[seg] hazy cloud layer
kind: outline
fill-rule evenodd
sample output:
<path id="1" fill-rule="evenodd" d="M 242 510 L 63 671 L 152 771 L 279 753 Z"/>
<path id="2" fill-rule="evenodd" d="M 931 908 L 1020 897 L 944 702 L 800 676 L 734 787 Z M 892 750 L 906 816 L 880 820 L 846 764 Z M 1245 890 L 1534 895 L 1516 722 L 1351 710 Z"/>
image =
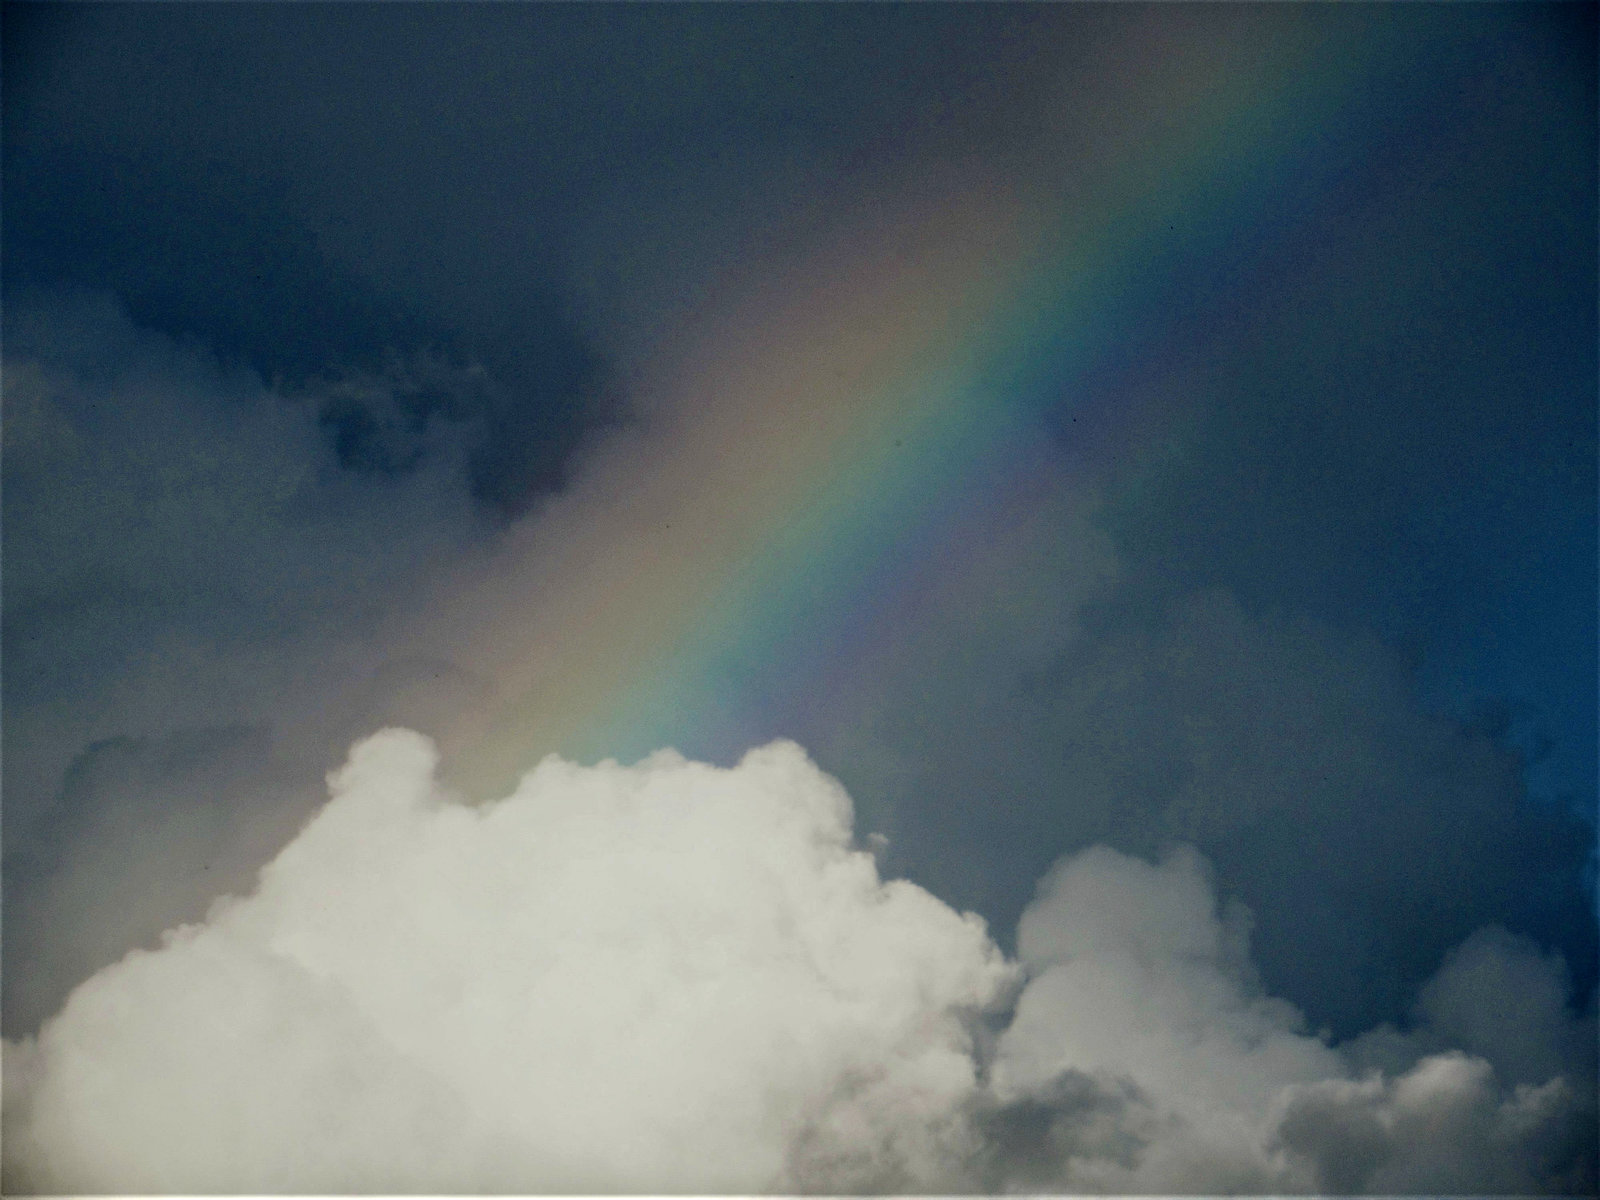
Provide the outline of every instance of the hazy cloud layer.
<path id="1" fill-rule="evenodd" d="M 1558 987 L 1507 988 L 1532 953 L 1546 984 L 1559 981 L 1559 965 L 1494 931 L 1469 941 L 1422 994 L 1418 1031 L 1390 1036 L 1388 1074 L 1305 1032 L 1294 1006 L 1264 995 L 1249 959 L 1249 912 L 1218 900 L 1203 858 L 1181 846 L 1153 864 L 1098 847 L 1058 863 L 1021 921 L 1019 964 L 1006 964 L 981 923 L 906 881 L 880 882 L 873 856 L 852 846 L 850 798 L 793 744 L 775 743 L 722 770 L 663 751 L 632 767 L 545 761 L 503 802 L 472 808 L 439 791 L 428 740 L 396 729 L 362 742 L 330 781 L 333 798 L 262 873 L 257 889 L 88 980 L 34 1041 L 6 1044 L 6 1187 L 27 1190 L 839 1191 L 936 1189 L 1529 1191 L 1594 1186 L 1592 1065 L 1562 1057 L 1594 1028 L 1573 1021 Z M 1463 1005 L 1512 1000 L 1529 1010 L 1514 1046 L 1477 1031 L 1478 1053 L 1402 1051 L 1404 1040 L 1448 1036 Z"/>

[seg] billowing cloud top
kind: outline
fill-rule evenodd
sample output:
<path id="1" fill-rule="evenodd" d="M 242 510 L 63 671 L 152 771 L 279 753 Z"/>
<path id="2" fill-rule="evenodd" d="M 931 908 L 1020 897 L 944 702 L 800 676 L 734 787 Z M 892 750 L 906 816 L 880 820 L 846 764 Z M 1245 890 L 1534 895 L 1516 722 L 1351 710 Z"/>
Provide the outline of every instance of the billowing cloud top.
<path id="1" fill-rule="evenodd" d="M 261 874 L 257 888 L 87 980 L 37 1038 L 6 1046 L 6 1185 L 9 1190 L 588 1192 L 1057 1189 L 1555 1188 L 1593 1180 L 1580 1061 L 1558 965 L 1493 932 L 1465 947 L 1424 993 L 1425 1012 L 1447 1018 L 1467 1004 L 1539 1008 L 1518 1031 L 1547 1030 L 1546 1070 L 1508 1087 L 1492 1061 L 1385 1031 L 1388 1074 L 1303 1032 L 1294 1007 L 1262 994 L 1249 961 L 1247 911 L 1218 904 L 1204 859 L 1182 846 L 1154 865 L 1097 847 L 1056 865 L 1021 922 L 1019 964 L 1006 961 L 979 920 L 905 881 L 881 882 L 873 855 L 852 845 L 850 797 L 793 743 L 772 743 L 725 770 L 661 751 L 630 767 L 546 759 L 502 802 L 472 807 L 439 788 L 429 740 L 395 728 L 362 741 L 330 781 L 332 799 Z M 1505 1058 L 1515 1074 L 1535 1061 L 1525 1050 Z"/>
<path id="2" fill-rule="evenodd" d="M 901 1162 L 927 1175 L 940 1123 L 975 1085 L 970 1042 L 959 1013 L 991 1002 L 1009 972 L 981 925 L 906 882 L 880 883 L 871 855 L 851 848 L 849 798 L 789 743 L 754 751 L 731 772 L 661 753 L 632 768 L 546 761 L 503 803 L 472 809 L 436 795 L 431 745 L 413 733 L 389 730 L 361 744 L 332 782 L 333 800 L 266 870 L 252 897 L 220 902 L 204 925 L 176 930 L 157 953 L 136 953 L 83 986 L 33 1050 L 14 1160 L 27 1187 L 152 1191 L 223 1190 L 751 1190 L 782 1184 L 805 1162 Z"/>

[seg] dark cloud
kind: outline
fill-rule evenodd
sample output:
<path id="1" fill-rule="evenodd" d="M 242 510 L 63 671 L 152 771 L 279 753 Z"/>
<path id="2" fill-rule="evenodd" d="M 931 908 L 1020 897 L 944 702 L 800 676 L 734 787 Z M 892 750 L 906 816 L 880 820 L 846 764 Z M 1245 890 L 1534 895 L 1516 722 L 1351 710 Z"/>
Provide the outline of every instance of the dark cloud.
<path id="1" fill-rule="evenodd" d="M 885 813 L 863 806 L 891 835 L 891 861 L 959 904 L 977 907 L 1005 930 L 1028 901 L 1032 881 L 1061 850 L 1098 841 L 1149 854 L 1171 839 L 1191 841 L 1214 860 L 1223 880 L 1260 914 L 1255 946 L 1270 986 L 1346 1035 L 1395 1013 L 1449 947 L 1483 922 L 1506 916 L 1528 933 L 1562 946 L 1584 979 L 1592 972 L 1596 941 L 1581 872 L 1591 850 L 1590 826 L 1570 811 L 1527 798 L 1518 755 L 1498 740 L 1421 708 L 1406 661 L 1378 642 L 1305 617 L 1253 616 L 1225 592 L 1200 592 L 1147 614 L 1109 601 L 1053 664 L 1007 677 L 974 671 L 959 648 L 883 711 L 866 734 L 826 734 L 827 758 L 860 794 L 888 797 Z"/>
<path id="2" fill-rule="evenodd" d="M 976 1165 L 985 1190 L 998 1192 L 1004 1189 L 1047 1190 L 1059 1180 L 1062 1163 L 1077 1154 L 1105 1160 L 1119 1168 L 1132 1171 L 1148 1148 L 1153 1124 L 1149 1100 L 1128 1080 L 1108 1080 L 1071 1068 L 1053 1077 L 1041 1090 L 1002 1103 L 992 1101 L 977 1111 L 976 1120 L 983 1133 L 984 1159 Z"/>
<path id="3" fill-rule="evenodd" d="M 458 430 L 431 425 L 416 437 L 426 450 L 404 475 L 343 471 L 316 427 L 322 396 L 275 394 L 247 369 L 224 367 L 202 347 L 136 328 L 111 299 L 99 293 L 13 293 L 6 308 L 5 578 L 5 886 L 8 962 L 27 965 L 4 972 L 6 1028 L 32 1028 L 82 977 L 175 923 L 197 918 L 216 894 L 243 886 L 309 810 L 337 744 L 391 715 L 430 724 L 478 701 L 477 686 L 448 664 L 409 668 L 388 658 L 375 640 L 384 615 L 416 594 L 426 567 L 441 571 L 482 541 Z"/>
<path id="4" fill-rule="evenodd" d="M 475 392 L 474 494 L 491 509 L 514 515 L 563 482 L 573 454 L 626 409 L 585 307 L 617 308 L 671 262 L 680 304 L 714 242 L 731 245 L 729 218 L 749 224 L 751 200 L 787 173 L 805 195 L 886 134 L 965 123 L 996 100 L 993 69 L 1022 55 L 1022 30 L 975 9 L 923 27 L 891 11 L 780 12 L 527 6 L 488 9 L 276 10 L 243 4 L 232 8 L 10 13 L 6 55 L 7 274 L 11 282 L 110 289 L 142 327 L 190 337 L 272 379 L 381 372 L 392 355 L 436 354 L 485 369 L 494 385 Z M 407 461 L 374 443 L 373 414 L 344 403 L 331 410 L 326 427 L 343 460 L 359 468 Z M 973 62 L 969 35 L 988 31 L 988 48 Z M 927 78 L 940 79 L 939 113 L 928 109 Z M 873 70 L 858 61 L 863 46 L 874 45 Z"/>
<path id="5" fill-rule="evenodd" d="M 6 258 L 11 286 L 76 286 L 112 292 L 142 328 L 198 339 L 226 362 L 246 364 L 271 383 L 384 374 L 395 360 L 432 356 L 484 374 L 486 383 L 453 392 L 447 404 L 425 389 L 404 393 L 412 421 L 471 418 L 473 495 L 495 513 L 514 514 L 562 483 L 573 452 L 622 410 L 603 355 L 576 317 L 553 249 L 533 243 L 510 250 L 494 236 L 450 248 L 465 261 L 436 263 L 425 249 L 385 277 L 364 250 L 337 251 L 336 227 L 362 239 L 389 233 L 440 184 L 423 152 L 436 141 L 414 123 L 429 109 L 425 86 L 396 96 L 396 110 L 331 125 L 315 100 L 296 94 L 296 51 L 340 35 L 336 13 L 275 20 L 247 9 L 139 18 L 117 13 L 30 22 L 8 59 L 28 57 L 8 101 Z M 326 404 L 323 426 L 342 463 L 355 469 L 406 470 L 416 457 L 380 431 L 385 418 L 348 395 Z M 364 154 L 380 158 L 366 165 L 411 195 L 334 199 L 344 215 L 328 217 L 319 188 L 334 165 Z M 378 49 L 367 70 L 406 75 L 421 47 Z M 496 281 L 463 309 L 462 281 L 488 273 Z M 350 81 L 327 60 L 321 98 Z M 386 158 L 395 141 L 423 155 L 405 167 Z M 118 91 L 146 101 L 116 109 L 102 102 Z M 549 234 L 550 212 L 535 208 L 524 219 Z M 461 220 L 442 220 L 439 237 L 460 237 Z M 212 91 L 222 59 L 232 86 Z"/>
<path id="6" fill-rule="evenodd" d="M 158 738 L 122 737 L 94 743 L 74 760 L 44 821 L 5 863 L 8 955 L 26 968 L 6 971 L 4 1004 L 8 1028 L 30 1029 L 59 1008 L 69 990 L 134 947 L 153 948 L 164 930 L 203 918 L 215 895 L 247 890 L 257 865 L 289 837 L 307 809 L 293 804 L 282 765 L 274 763 L 266 730 L 238 727 L 188 729 Z"/>
<path id="7" fill-rule="evenodd" d="M 1401 1080 L 1388 1084 L 1373 1077 L 1360 1083 L 1326 1082 L 1301 1089 L 1287 1107 L 1277 1135 L 1290 1158 L 1311 1167 L 1310 1188 L 1332 1194 L 1414 1194 L 1420 1192 L 1494 1194 L 1583 1194 L 1595 1185 L 1594 1106 L 1580 1099 L 1575 1104 L 1571 1088 L 1559 1079 L 1540 1089 L 1501 1090 L 1486 1062 L 1455 1054 L 1438 1057 Z"/>

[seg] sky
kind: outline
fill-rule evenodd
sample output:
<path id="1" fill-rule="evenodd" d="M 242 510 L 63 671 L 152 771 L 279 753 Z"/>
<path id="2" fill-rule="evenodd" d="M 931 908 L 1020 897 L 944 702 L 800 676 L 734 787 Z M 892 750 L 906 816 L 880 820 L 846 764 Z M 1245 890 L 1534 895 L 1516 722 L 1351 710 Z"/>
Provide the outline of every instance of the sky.
<path id="1" fill-rule="evenodd" d="M 1597 1188 L 1597 115 L 1594 5 L 63 5 L 3 6 L 3 578 L 3 1185 L 8 1192 L 1586 1194 Z"/>

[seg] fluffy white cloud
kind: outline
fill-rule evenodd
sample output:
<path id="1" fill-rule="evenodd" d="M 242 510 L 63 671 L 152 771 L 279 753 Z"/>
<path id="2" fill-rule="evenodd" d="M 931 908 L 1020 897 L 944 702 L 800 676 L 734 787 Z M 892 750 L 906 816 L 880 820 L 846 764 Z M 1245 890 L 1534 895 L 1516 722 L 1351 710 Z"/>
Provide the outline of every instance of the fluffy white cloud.
<path id="1" fill-rule="evenodd" d="M 546 761 L 504 802 L 473 809 L 438 794 L 429 742 L 392 730 L 362 743 L 332 782 L 334 799 L 264 872 L 253 896 L 219 903 L 205 924 L 176 931 L 156 953 L 137 952 L 93 978 L 8 1066 L 7 1145 L 12 1187 L 82 1190 L 746 1190 L 793 1186 L 798 1169 L 815 1179 L 911 1182 L 937 1177 L 954 1115 L 974 1086 L 974 1061 L 963 1013 L 992 1001 L 1010 973 L 977 917 L 963 917 L 908 882 L 880 883 L 872 856 L 851 848 L 849 797 L 791 744 L 772 744 L 725 771 L 661 753 L 631 768 Z"/>
<path id="2" fill-rule="evenodd" d="M 1570 1017 L 1560 963 L 1499 929 L 1470 938 L 1421 992 L 1413 1029 L 1380 1029 L 1340 1048 L 1306 1031 L 1295 1007 L 1265 994 L 1249 956 L 1250 913 L 1218 898 L 1207 862 L 1181 845 L 1153 864 L 1099 846 L 1058 862 L 1019 924 L 1019 963 L 1006 963 L 981 923 L 906 881 L 881 882 L 873 856 L 853 847 L 851 800 L 792 743 L 770 744 L 723 770 L 663 750 L 633 767 L 546 760 L 500 803 L 470 807 L 440 788 L 428 739 L 395 729 L 361 742 L 331 782 L 333 798 L 241 897 L 89 979 L 35 1040 L 5 1046 L 6 1187 L 11 1190 L 208 1191 L 1361 1191 L 1571 1191 L 1593 1186 L 1593 1067 L 1577 1049 L 1594 1028 Z"/>

